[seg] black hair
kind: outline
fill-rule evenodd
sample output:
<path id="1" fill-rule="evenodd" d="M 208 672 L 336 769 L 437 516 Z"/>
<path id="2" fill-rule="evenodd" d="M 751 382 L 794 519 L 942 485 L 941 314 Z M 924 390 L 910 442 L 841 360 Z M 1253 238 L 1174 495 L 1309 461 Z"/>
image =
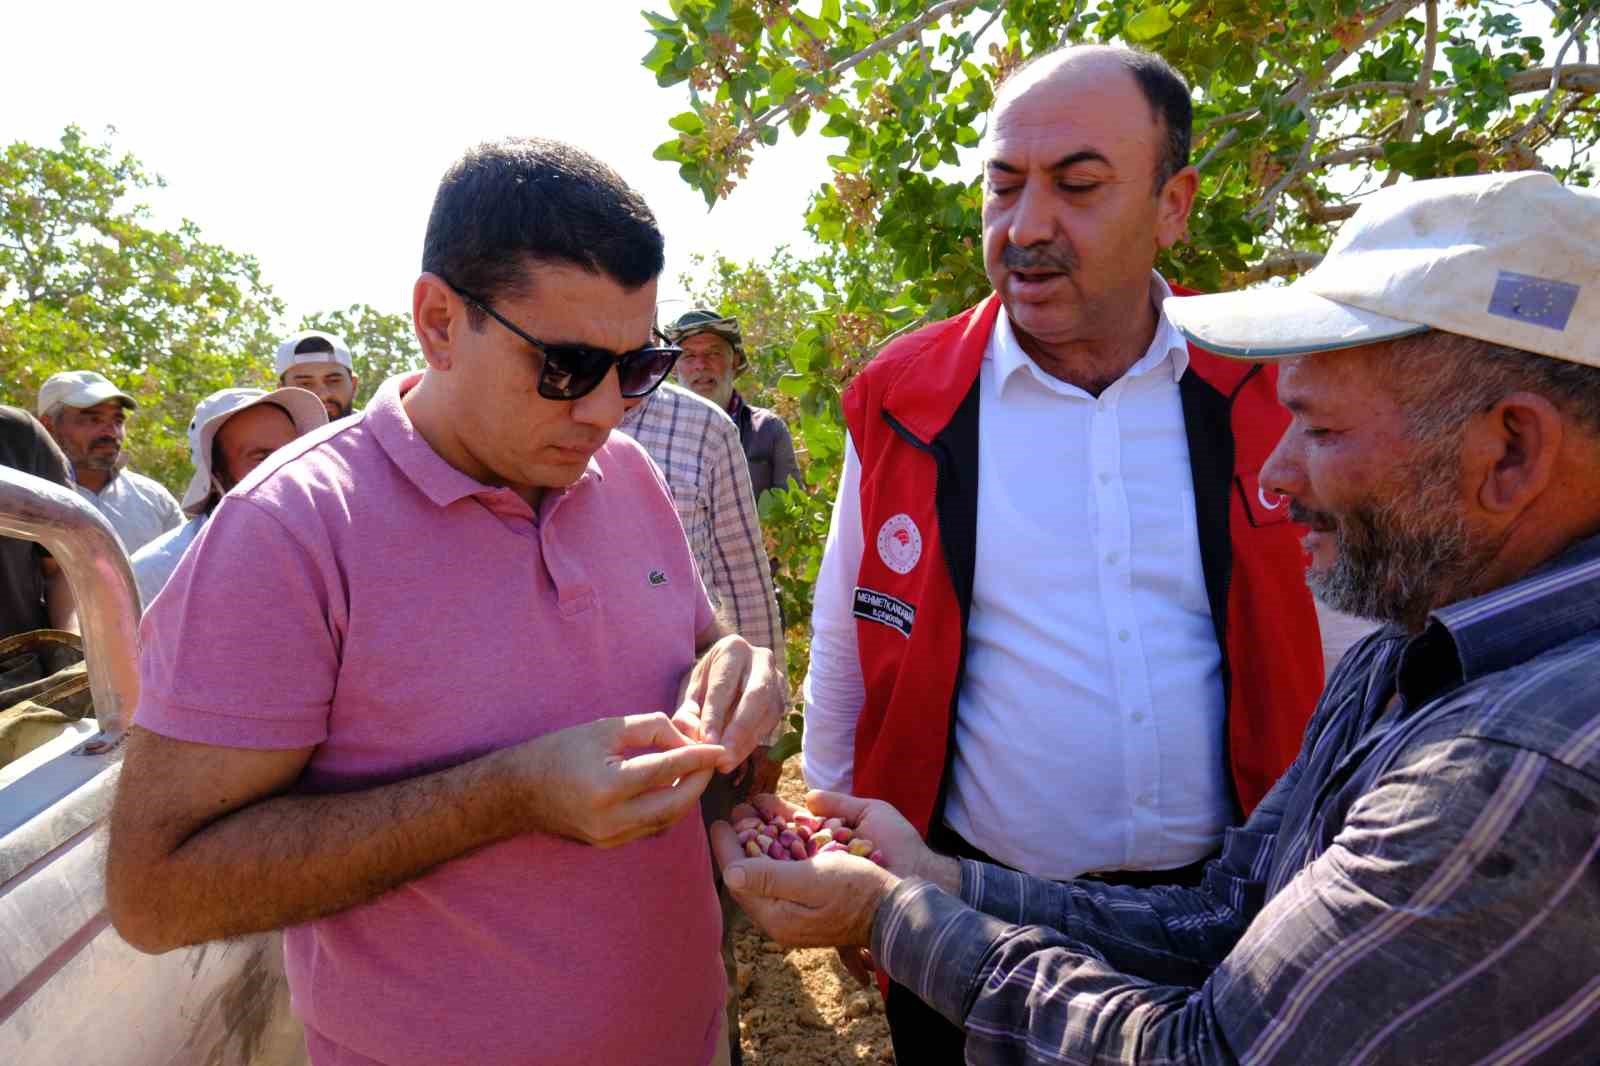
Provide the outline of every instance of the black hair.
<path id="1" fill-rule="evenodd" d="M 296 344 L 292 354 L 326 353 L 333 354 L 335 349 L 333 345 L 327 338 L 319 336 L 312 336 L 303 339 Z"/>
<path id="2" fill-rule="evenodd" d="M 664 241 L 650 207 L 610 167 L 573 146 L 542 138 L 511 138 L 472 147 L 442 177 L 428 221 L 421 268 L 486 301 L 525 291 L 531 263 L 565 264 L 608 277 L 631 291 L 658 277 L 664 266 Z M 476 322 L 482 314 L 468 304 Z"/>
<path id="3" fill-rule="evenodd" d="M 1157 170 L 1156 185 L 1157 191 L 1173 176 L 1188 166 L 1190 160 L 1193 114 L 1190 88 L 1183 76 L 1162 57 L 1152 52 L 1131 48 L 1117 48 L 1117 58 L 1136 80 L 1153 114 L 1166 135 L 1165 151 Z"/>
<path id="4" fill-rule="evenodd" d="M 1121 45 L 1096 45 L 1070 44 L 1051 49 L 1031 58 L 1010 72 L 1005 80 L 1013 78 L 1035 64 L 1071 50 L 1089 48 L 1111 55 L 1133 76 L 1152 113 L 1152 117 L 1165 133 L 1166 142 L 1156 166 L 1154 188 L 1157 193 L 1170 178 L 1186 167 L 1190 161 L 1193 115 L 1190 87 L 1182 75 L 1162 57 L 1150 51 Z"/>

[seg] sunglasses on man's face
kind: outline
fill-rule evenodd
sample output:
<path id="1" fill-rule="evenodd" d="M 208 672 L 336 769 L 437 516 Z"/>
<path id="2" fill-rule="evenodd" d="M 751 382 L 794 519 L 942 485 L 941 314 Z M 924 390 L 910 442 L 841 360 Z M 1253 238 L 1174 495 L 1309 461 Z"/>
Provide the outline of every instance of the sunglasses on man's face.
<path id="1" fill-rule="evenodd" d="M 606 349 L 576 344 L 549 344 L 530 335 L 496 312 L 486 301 L 446 281 L 463 299 L 482 310 L 501 325 L 539 351 L 544 357 L 536 388 L 542 397 L 553 400 L 576 400 L 597 388 L 613 367 L 617 367 L 621 397 L 633 399 L 650 395 L 668 376 L 684 350 L 675 346 L 649 346 L 618 354 Z"/>

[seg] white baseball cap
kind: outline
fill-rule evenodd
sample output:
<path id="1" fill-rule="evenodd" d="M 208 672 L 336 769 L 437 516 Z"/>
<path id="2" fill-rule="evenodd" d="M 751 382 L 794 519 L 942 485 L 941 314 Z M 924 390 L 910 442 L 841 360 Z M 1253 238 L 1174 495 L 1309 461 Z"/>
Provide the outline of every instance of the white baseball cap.
<path id="1" fill-rule="evenodd" d="M 275 374 L 281 378 L 293 365 L 300 363 L 312 363 L 335 362 L 353 372 L 353 363 L 350 351 L 343 339 L 333 334 L 316 330 L 305 330 L 291 336 L 278 346 L 275 357 Z"/>
<path id="2" fill-rule="evenodd" d="M 325 406 L 315 394 L 297 387 L 283 387 L 270 392 L 253 388 L 226 388 L 210 394 L 198 404 L 188 428 L 188 436 L 194 473 L 182 499 L 182 510 L 191 517 L 203 513 L 211 502 L 225 491 L 212 469 L 211 462 L 214 439 L 221 426 L 234 415 L 250 407 L 266 403 L 274 404 L 287 411 L 299 436 L 328 422 Z"/>
<path id="3" fill-rule="evenodd" d="M 133 409 L 138 406 L 131 396 L 119 389 L 97 371 L 62 371 L 49 377 L 41 386 L 37 400 L 37 414 L 43 415 L 58 404 L 79 408 L 92 407 L 112 399 L 120 400 L 124 408 Z"/>
<path id="4" fill-rule="evenodd" d="M 1163 309 L 1184 334 L 1200 346 L 1226 356 L 1262 361 L 1365 345 L 1433 328 L 1576 363 L 1600 365 L 1600 194 L 1565 186 L 1543 172 L 1519 172 L 1417 181 L 1380 190 L 1367 199 L 1341 230 L 1320 265 L 1289 286 L 1168 299 Z"/>

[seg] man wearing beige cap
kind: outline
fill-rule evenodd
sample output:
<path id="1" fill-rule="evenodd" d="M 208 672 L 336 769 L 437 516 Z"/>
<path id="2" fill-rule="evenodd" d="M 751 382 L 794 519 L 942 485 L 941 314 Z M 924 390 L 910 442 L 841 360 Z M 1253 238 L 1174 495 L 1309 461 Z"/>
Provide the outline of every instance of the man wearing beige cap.
<path id="1" fill-rule="evenodd" d="M 306 390 L 290 386 L 270 392 L 248 388 L 228 388 L 212 393 L 199 403 L 187 430 L 194 473 L 181 503 L 189 521 L 150 542 L 133 555 L 132 564 L 142 604 L 147 607 L 166 583 L 222 496 L 273 452 L 303 434 L 329 422 L 322 401 Z"/>
<path id="2" fill-rule="evenodd" d="M 324 403 L 330 421 L 351 414 L 359 382 L 353 370 L 353 360 L 347 344 L 338 335 L 316 330 L 306 330 L 295 334 L 280 344 L 275 353 L 275 371 L 280 385 L 297 387 L 313 392 Z"/>
<path id="3" fill-rule="evenodd" d="M 847 854 L 792 865 L 746 861 L 725 824 L 712 833 L 728 886 L 770 933 L 791 943 L 869 943 L 878 964 L 967 1031 L 968 1062 L 1225 1064 L 1593 1063 L 1600 1040 L 1600 866 L 1600 344 L 1600 194 L 1563 187 L 1547 174 L 1517 173 L 1418 182 L 1374 192 L 1340 233 L 1320 266 L 1293 286 L 1169 301 L 1165 309 L 1185 335 L 1215 352 L 1279 364 L 1278 395 L 1294 417 L 1259 478 L 1265 506 L 1287 506 L 1307 529 L 1313 592 L 1338 608 L 1385 623 L 1345 654 L 1320 701 L 1297 759 L 1193 888 L 1142 889 L 1081 881 L 1049 882 L 981 863 L 934 856 L 888 804 L 816 794 L 816 808 L 856 820 L 888 860 L 889 871 Z M 1258 647 L 1260 668 L 1273 669 L 1274 647 Z"/>
<path id="4" fill-rule="evenodd" d="M 122 452 L 128 412 L 136 409 L 136 402 L 102 375 L 92 371 L 66 371 L 50 376 L 39 389 L 37 415 L 70 460 L 76 489 L 105 516 L 130 554 L 166 531 L 181 525 L 182 515 L 176 500 L 159 482 L 125 468 Z"/>

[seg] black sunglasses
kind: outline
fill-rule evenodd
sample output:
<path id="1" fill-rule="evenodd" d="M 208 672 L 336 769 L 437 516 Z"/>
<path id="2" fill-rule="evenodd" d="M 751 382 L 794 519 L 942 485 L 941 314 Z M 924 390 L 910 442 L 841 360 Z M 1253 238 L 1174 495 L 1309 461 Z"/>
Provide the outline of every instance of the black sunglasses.
<path id="1" fill-rule="evenodd" d="M 613 367 L 617 367 L 621 395 L 625 398 L 641 398 L 653 392 L 671 372 L 683 349 L 676 346 L 649 346 L 618 354 L 606 349 L 577 344 L 549 344 L 530 335 L 496 312 L 486 301 L 440 277 L 465 300 L 483 311 L 507 329 L 542 353 L 543 359 L 537 386 L 540 396 L 553 400 L 576 400 L 597 388 Z"/>

